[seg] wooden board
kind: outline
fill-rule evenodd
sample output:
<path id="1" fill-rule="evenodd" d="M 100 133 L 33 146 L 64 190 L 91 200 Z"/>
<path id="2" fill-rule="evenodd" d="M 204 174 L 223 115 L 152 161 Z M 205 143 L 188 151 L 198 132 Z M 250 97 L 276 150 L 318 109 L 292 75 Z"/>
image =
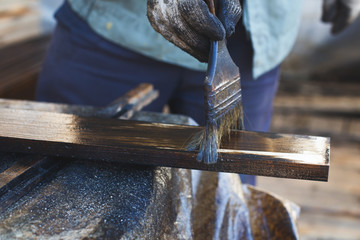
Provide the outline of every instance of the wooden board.
<path id="1" fill-rule="evenodd" d="M 285 95 L 280 95 L 275 98 L 274 102 L 274 106 L 277 111 L 289 111 L 301 113 L 309 113 L 327 115 L 334 115 L 339 116 L 343 115 L 358 116 L 360 115 L 360 96 L 307 96 Z"/>
<path id="2" fill-rule="evenodd" d="M 35 187 L 38 183 L 42 181 L 65 165 L 66 161 L 52 157 L 37 155 L 26 155 L 15 161 L 15 163 L 4 171 L 0 171 L 0 213 L 7 209 L 29 191 Z M 158 94 L 150 84 L 140 84 L 135 88 L 116 100 L 107 107 L 103 108 L 99 108 L 88 106 L 84 106 L 60 104 L 41 103 L 27 101 L 11 100 L 1 99 L 0 104 L 1 108 L 33 108 L 50 111 L 54 111 L 72 113 L 83 116 L 97 116 L 107 118 L 117 117 L 130 118 L 133 114 L 135 110 L 140 110 L 154 99 Z"/>
<path id="3" fill-rule="evenodd" d="M 39 6 L 40 0 L 1 0 L 0 9 L 0 47 L 6 46 L 13 43 L 23 41 L 27 39 L 39 36 L 44 34 L 45 30 L 43 23 L 43 17 L 40 11 Z"/>
<path id="4" fill-rule="evenodd" d="M 38 9 L 39 0 L 2 0 L 0 6 L 0 72 L 1 76 L 0 85 L 0 97 L 5 98 L 30 99 L 34 98 L 36 83 L 48 46 L 50 40 L 49 33 L 45 33 L 41 15 Z"/>
<path id="5" fill-rule="evenodd" d="M 360 141 L 360 84 L 353 82 L 346 82 L 346 79 L 340 82 L 322 81 L 309 81 L 301 79 L 291 81 L 284 79 L 280 85 L 279 93 L 274 100 L 274 116 L 272 122 L 272 131 L 278 132 L 328 136 L 332 137 L 336 141 Z"/>
<path id="6" fill-rule="evenodd" d="M 50 157 L 45 156 L 17 155 L 17 160 L 11 167 L 0 173 L 0 214 L 6 210 L 22 197 L 26 194 L 32 189 L 40 182 L 49 177 L 65 165 L 66 161 Z"/>
<path id="7" fill-rule="evenodd" d="M 104 107 L 97 107 L 85 105 L 64 104 L 43 102 L 20 100 L 4 99 L 0 98 L 0 108 L 18 109 L 27 110 L 43 111 L 48 112 L 66 113 L 84 117 L 88 117 L 115 118 L 128 119 L 132 117 L 133 114 L 149 104 L 158 97 L 158 91 L 153 89 L 151 84 L 142 83 L 122 96 L 116 99 L 108 105 Z"/>
<path id="8" fill-rule="evenodd" d="M 75 115 L 24 110 L 0 109 L 0 150 L 4 151 L 42 154 L 96 160 L 143 164 L 149 165 L 229 172 L 257 175 L 327 181 L 329 166 L 329 139 L 320 137 L 237 131 L 232 131 L 229 141 L 224 141 L 219 153 L 218 164 L 208 165 L 196 161 L 196 152 L 186 150 L 187 144 L 193 135 L 200 131 L 201 127 L 139 122 L 133 121 L 79 117 Z"/>

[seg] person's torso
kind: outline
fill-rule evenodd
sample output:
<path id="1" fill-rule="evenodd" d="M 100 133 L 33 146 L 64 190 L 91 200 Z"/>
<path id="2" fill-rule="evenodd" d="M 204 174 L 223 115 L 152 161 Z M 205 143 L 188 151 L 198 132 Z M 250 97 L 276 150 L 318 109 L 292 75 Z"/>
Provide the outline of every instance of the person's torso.
<path id="1" fill-rule="evenodd" d="M 157 60 L 196 70 L 206 70 L 206 64 L 200 62 L 165 39 L 151 27 L 146 14 L 146 0 L 127 1 L 125 0 L 112 1 L 106 0 L 68 0 L 73 10 L 84 19 L 95 32 L 108 40 L 121 46 Z"/>
<path id="2" fill-rule="evenodd" d="M 122 0 L 67 0 L 74 11 L 84 19 L 95 32 L 108 40 L 121 46 L 157 60 L 192 69 L 197 70 L 205 70 L 207 65 L 200 62 L 165 39 L 151 27 L 146 15 L 146 6 L 147 0 L 138 0 L 134 1 Z M 287 0 L 245 0 L 243 5 L 243 22 L 250 35 L 254 51 L 253 64 L 253 74 L 255 78 L 279 65 L 289 53 L 295 41 L 300 20 L 302 0 L 289 1 Z"/>

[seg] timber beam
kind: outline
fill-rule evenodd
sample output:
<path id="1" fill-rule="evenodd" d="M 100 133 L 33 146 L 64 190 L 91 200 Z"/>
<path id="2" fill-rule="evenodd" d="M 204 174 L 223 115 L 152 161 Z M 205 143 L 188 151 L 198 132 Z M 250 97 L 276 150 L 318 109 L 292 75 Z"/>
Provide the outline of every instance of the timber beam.
<path id="1" fill-rule="evenodd" d="M 201 127 L 143 122 L 125 120 L 82 117 L 70 114 L 8 109 L 2 108 L 0 112 L 0 151 L 27 153 L 105 161 L 193 169 L 222 172 L 228 172 L 276 177 L 327 181 L 330 162 L 330 147 L 329 138 L 297 135 L 238 131 L 232 131 L 229 138 L 222 143 L 217 164 L 209 165 L 196 161 L 197 151 L 188 151 L 186 147 L 192 136 L 201 130 Z"/>

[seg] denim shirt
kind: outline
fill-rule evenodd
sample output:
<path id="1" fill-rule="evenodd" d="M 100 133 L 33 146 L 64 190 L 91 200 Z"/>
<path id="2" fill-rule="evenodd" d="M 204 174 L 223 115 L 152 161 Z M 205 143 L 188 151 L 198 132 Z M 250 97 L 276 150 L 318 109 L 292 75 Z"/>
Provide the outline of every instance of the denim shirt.
<path id="1" fill-rule="evenodd" d="M 195 70 L 202 71 L 206 71 L 206 64 L 200 62 L 165 39 L 151 27 L 146 15 L 147 0 L 68 0 L 73 10 L 88 23 L 91 28 L 97 33 L 108 40 L 121 46 L 157 60 Z M 256 78 L 280 64 L 289 53 L 295 41 L 301 13 L 301 0 L 246 0 L 243 8 L 244 15 L 243 20 L 246 28 L 250 35 L 254 50 L 254 60 L 253 76 Z"/>

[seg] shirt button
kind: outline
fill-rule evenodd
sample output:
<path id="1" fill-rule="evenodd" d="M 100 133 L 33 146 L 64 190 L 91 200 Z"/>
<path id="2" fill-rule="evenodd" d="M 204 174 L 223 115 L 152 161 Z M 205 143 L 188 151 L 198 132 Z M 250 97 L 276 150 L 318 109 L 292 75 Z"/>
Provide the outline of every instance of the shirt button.
<path id="1" fill-rule="evenodd" d="M 113 25 L 113 23 L 111 22 L 107 22 L 106 24 L 106 28 L 107 30 L 111 30 Z"/>

